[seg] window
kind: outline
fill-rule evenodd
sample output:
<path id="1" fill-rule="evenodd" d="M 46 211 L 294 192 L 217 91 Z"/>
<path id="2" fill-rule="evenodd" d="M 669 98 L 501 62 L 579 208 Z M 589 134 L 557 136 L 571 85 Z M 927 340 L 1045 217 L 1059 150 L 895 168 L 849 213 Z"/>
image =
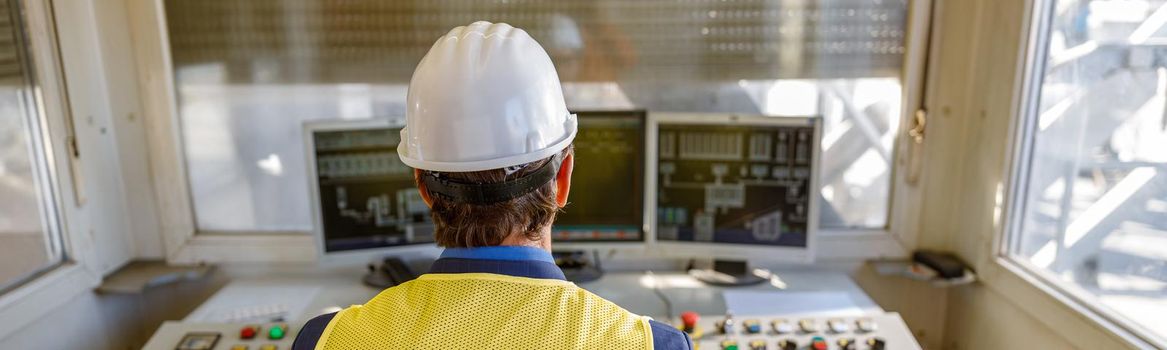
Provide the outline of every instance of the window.
<path id="1" fill-rule="evenodd" d="M 32 72 L 19 1 L 0 1 L 0 293 L 14 287 L 63 261 L 60 234 L 57 229 L 50 178 L 45 154 L 41 114 L 37 107 L 37 86 Z"/>
<path id="2" fill-rule="evenodd" d="M 1167 340 L 1167 260 L 1167 66 L 1167 1 L 1099 0 L 1053 0 L 1035 12 L 1038 17 L 1027 86 L 1028 90 L 1021 136 L 1016 211 L 1007 250 L 1007 255 L 1050 283 L 1096 311 L 1163 345 Z"/>
<path id="3" fill-rule="evenodd" d="M 450 28 L 477 20 L 507 22 L 527 30 L 549 51 L 561 74 L 569 107 L 579 109 L 646 108 L 651 111 L 763 113 L 773 115 L 822 115 L 824 119 L 823 228 L 883 228 L 887 227 L 893 138 L 899 126 L 908 0 L 829 0 L 565 1 L 515 0 L 303 1 L 165 0 L 165 13 L 176 85 L 177 108 L 196 226 L 200 232 L 303 232 L 312 228 L 300 127 L 304 121 L 403 116 L 407 84 L 414 67 L 437 38 Z"/>

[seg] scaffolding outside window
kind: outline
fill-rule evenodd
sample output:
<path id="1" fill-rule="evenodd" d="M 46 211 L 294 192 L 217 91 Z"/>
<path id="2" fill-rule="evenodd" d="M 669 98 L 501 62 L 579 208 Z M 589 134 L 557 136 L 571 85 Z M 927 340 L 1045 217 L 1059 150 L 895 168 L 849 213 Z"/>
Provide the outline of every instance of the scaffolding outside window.
<path id="1" fill-rule="evenodd" d="M 1020 263 L 1045 281 L 1153 343 L 1167 345 L 1167 259 L 1167 61 L 1167 1 L 1113 1 L 1059 0 L 1042 2 L 1035 12 L 1035 29 L 1022 122 L 1013 220 L 1008 233 L 1006 256 Z"/>
<path id="2" fill-rule="evenodd" d="M 407 85 L 414 66 L 441 34 L 453 27 L 479 20 L 506 22 L 525 29 L 548 50 L 562 79 L 569 109 L 613 109 L 636 108 L 669 112 L 717 112 L 777 115 L 821 115 L 824 119 L 822 228 L 883 229 L 887 227 L 894 138 L 899 127 L 908 0 L 842 0 L 556 1 L 526 0 L 296 1 L 166 0 L 165 11 L 176 84 L 180 127 L 196 224 L 200 232 L 308 232 L 312 227 L 300 127 L 305 120 L 358 119 L 404 115 Z"/>

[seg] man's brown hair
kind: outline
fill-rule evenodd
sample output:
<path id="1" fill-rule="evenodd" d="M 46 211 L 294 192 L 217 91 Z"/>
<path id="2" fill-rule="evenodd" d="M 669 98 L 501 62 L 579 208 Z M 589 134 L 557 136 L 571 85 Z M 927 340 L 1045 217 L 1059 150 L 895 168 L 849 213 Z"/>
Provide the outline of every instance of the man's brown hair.
<path id="1" fill-rule="evenodd" d="M 435 224 L 435 238 L 438 245 L 443 247 L 460 248 L 500 245 L 511 233 L 519 232 L 532 241 L 541 240 L 541 228 L 552 223 L 560 209 L 556 200 L 556 177 L 550 181 L 533 191 L 510 200 L 489 204 L 471 204 L 449 200 L 433 192 L 427 191 L 432 201 L 431 216 Z M 554 157 L 549 157 L 544 159 L 522 165 L 508 175 L 508 169 L 498 169 L 470 172 L 440 172 L 422 171 L 421 176 L 432 176 L 436 174 L 455 181 L 483 184 L 499 183 L 524 176 L 536 171 Z M 573 152 L 573 147 L 570 146 L 560 152 L 564 158 Z M 561 169 L 555 169 L 556 175 Z"/>

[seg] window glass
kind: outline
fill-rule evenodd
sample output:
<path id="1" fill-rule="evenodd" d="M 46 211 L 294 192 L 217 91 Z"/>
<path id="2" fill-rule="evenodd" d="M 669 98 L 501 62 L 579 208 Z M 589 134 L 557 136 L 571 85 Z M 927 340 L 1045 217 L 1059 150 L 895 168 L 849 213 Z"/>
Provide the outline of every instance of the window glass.
<path id="1" fill-rule="evenodd" d="M 1028 165 L 1023 187 L 1019 228 L 1014 234 L 1010 253 L 1058 285 L 1087 299 L 1087 303 L 1164 340 L 1167 335 L 1167 257 L 1167 71 L 1162 44 L 1167 43 L 1167 1 L 1091 1 L 1059 0 L 1048 2 L 1051 7 L 1037 12 L 1047 20 L 1036 59 L 1038 70 L 1031 71 L 1037 101 L 1030 101 L 1026 138 L 1030 151 L 1021 160 Z"/>
<path id="2" fill-rule="evenodd" d="M 0 87 L 0 292 L 13 287 L 61 261 L 59 250 L 59 234 L 53 230 L 51 211 L 51 196 L 47 196 L 48 181 L 44 169 L 44 159 L 40 142 L 39 113 L 34 102 L 35 83 L 32 78 L 19 9 L 17 1 L 0 1 Z"/>
<path id="3" fill-rule="evenodd" d="M 312 228 L 300 127 L 304 121 L 324 119 L 355 119 L 403 115 L 407 84 L 416 64 L 441 34 L 456 26 L 479 20 L 506 22 L 525 29 L 546 48 L 559 70 L 570 109 L 646 108 L 650 111 L 759 113 L 775 115 L 821 115 L 825 119 L 822 227 L 882 228 L 886 226 L 893 140 L 900 116 L 907 0 L 641 0 L 554 1 L 532 0 L 331 0 L 255 1 L 209 0 L 196 1 L 166 0 L 166 14 L 176 80 L 180 123 L 197 225 L 201 231 L 306 231 Z"/>

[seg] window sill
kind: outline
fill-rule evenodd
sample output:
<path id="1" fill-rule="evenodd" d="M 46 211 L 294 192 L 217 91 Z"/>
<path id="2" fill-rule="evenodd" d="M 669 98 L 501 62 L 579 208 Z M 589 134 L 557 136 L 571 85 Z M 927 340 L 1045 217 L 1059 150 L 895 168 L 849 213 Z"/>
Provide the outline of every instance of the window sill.
<path id="1" fill-rule="evenodd" d="M 1057 334 L 1084 349 L 1154 348 L 1167 346 L 1167 344 L 1152 344 L 1125 328 L 1082 304 L 1064 292 L 1055 288 L 1023 266 L 1005 257 L 995 257 L 991 263 L 987 264 L 979 271 L 983 284 L 996 293 L 1007 297 L 1016 307 L 1045 325 Z"/>
<path id="2" fill-rule="evenodd" d="M 34 322 L 45 315 L 54 311 L 83 293 L 90 291 L 99 284 L 101 279 L 98 274 L 85 268 L 79 264 L 70 262 L 58 267 L 42 276 L 0 297 L 0 338 L 4 338 Z"/>
<path id="3" fill-rule="evenodd" d="M 306 234 L 252 234 L 236 235 L 214 234 L 194 234 L 168 256 L 168 262 L 174 264 L 219 263 L 261 263 L 284 262 L 312 262 L 317 260 L 316 245 L 314 238 Z"/>
<path id="4" fill-rule="evenodd" d="M 312 235 L 304 234 L 203 234 L 194 235 L 176 248 L 166 261 L 172 264 L 313 262 L 318 261 L 316 242 Z M 909 250 L 906 244 L 902 243 L 895 234 L 889 231 L 877 229 L 853 230 L 825 229 L 820 232 L 815 252 L 815 259 L 825 261 L 855 261 L 877 259 L 907 257 Z M 644 255 L 653 255 L 654 247 L 641 244 L 632 244 L 613 250 Z"/>

